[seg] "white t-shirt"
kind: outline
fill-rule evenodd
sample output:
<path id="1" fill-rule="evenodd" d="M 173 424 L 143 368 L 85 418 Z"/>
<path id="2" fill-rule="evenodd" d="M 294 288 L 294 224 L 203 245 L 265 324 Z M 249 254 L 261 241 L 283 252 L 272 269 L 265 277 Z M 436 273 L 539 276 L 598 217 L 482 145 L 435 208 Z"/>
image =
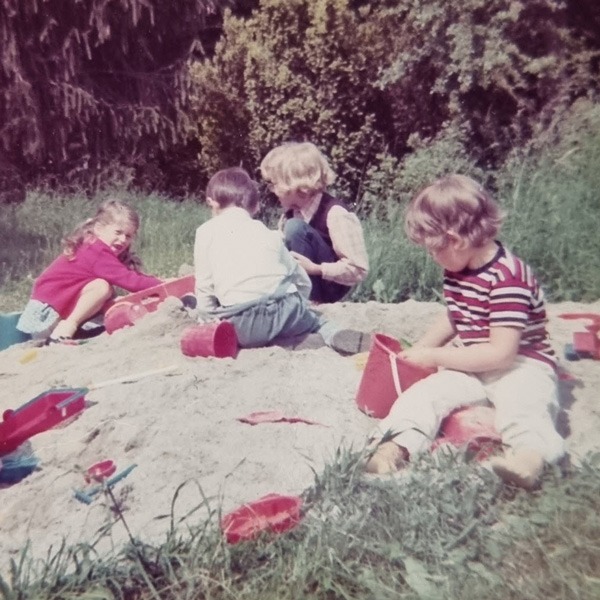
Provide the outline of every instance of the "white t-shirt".
<path id="1" fill-rule="evenodd" d="M 251 301 L 275 292 L 287 276 L 291 282 L 285 292 L 290 293 L 298 290 L 306 299 L 310 293 L 311 283 L 307 274 L 292 257 L 284 245 L 279 232 L 270 230 L 261 222 L 253 219 L 246 210 L 238 207 L 230 207 L 200 226 L 196 232 L 194 251 L 194 263 L 196 283 L 197 308 L 202 312 L 208 312 L 220 306 L 227 307 Z"/>

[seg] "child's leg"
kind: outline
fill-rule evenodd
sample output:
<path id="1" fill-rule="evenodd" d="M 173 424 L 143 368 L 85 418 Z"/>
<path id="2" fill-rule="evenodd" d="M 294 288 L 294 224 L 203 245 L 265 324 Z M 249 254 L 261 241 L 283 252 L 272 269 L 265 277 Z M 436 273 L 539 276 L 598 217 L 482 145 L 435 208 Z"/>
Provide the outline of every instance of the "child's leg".
<path id="1" fill-rule="evenodd" d="M 377 427 L 375 437 L 380 439 L 388 432 L 395 433 L 392 442 L 405 451 L 404 456 L 398 455 L 398 463 L 403 458 L 413 457 L 428 449 L 438 433 L 442 420 L 455 409 L 485 400 L 485 390 L 479 379 L 475 376 L 453 370 L 442 370 L 414 384 L 396 400 L 388 416 L 381 420 Z M 381 466 L 377 450 L 366 466 L 368 471 L 381 473 L 396 469 Z M 382 444 L 380 448 L 389 453 L 388 444 Z M 382 463 L 390 464 L 388 457 L 382 457 Z"/>
<path id="2" fill-rule="evenodd" d="M 506 480 L 526 488 L 530 488 L 536 485 L 541 474 L 544 462 L 555 463 L 565 454 L 564 440 L 555 429 L 555 421 L 559 406 L 557 376 L 551 368 L 538 361 L 531 359 L 519 359 L 515 367 L 501 376 L 484 378 L 485 387 L 489 398 L 496 408 L 496 428 L 501 433 L 503 442 L 508 448 L 504 457 L 493 459 L 492 465 L 498 474 Z"/>
<path id="3" fill-rule="evenodd" d="M 293 218 L 286 221 L 284 229 L 284 240 L 287 248 L 305 256 L 315 263 L 320 264 L 330 262 L 337 262 L 338 258 L 333 250 L 326 242 L 318 231 L 301 219 Z M 331 281 L 325 280 L 321 277 L 311 275 L 312 288 L 309 299 L 316 302 L 337 302 L 350 291 L 350 287 Z"/>
<path id="4" fill-rule="evenodd" d="M 318 316 L 309 309 L 304 299 L 297 293 L 291 293 L 279 298 L 258 304 L 228 318 L 235 327 L 240 347 L 245 348 L 265 346 L 277 338 L 293 337 L 317 331 L 319 320 Z"/>
<path id="5" fill-rule="evenodd" d="M 107 281 L 100 279 L 96 279 L 87 284 L 82 290 L 75 306 L 67 318 L 58 322 L 51 334 L 51 338 L 72 337 L 80 325 L 101 311 L 106 302 L 111 299 L 113 291 L 111 286 Z"/>

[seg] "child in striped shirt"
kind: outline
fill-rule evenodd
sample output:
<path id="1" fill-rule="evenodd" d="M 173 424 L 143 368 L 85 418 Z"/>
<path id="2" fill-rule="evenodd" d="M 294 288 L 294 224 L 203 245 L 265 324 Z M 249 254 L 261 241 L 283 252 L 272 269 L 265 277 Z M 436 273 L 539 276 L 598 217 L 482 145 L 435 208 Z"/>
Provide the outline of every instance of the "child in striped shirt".
<path id="1" fill-rule="evenodd" d="M 395 434 L 391 441 L 379 443 L 366 465 L 367 472 L 382 473 L 397 471 L 410 458 L 426 449 L 437 434 L 442 420 L 455 409 L 487 399 L 495 406 L 496 425 L 506 449 L 503 456 L 492 458 L 492 468 L 504 480 L 529 490 L 538 484 L 545 462 L 554 463 L 564 455 L 564 441 L 554 428 L 558 407 L 558 391 L 555 356 L 547 337 L 544 295 L 530 267 L 496 240 L 502 219 L 500 210 L 487 191 L 470 178 L 458 174 L 439 179 L 419 193 L 408 206 L 405 222 L 407 234 L 413 242 L 424 247 L 444 270 L 443 294 L 448 308 L 415 345 L 401 353 L 402 357 L 422 366 L 440 368 L 436 373 L 418 382 L 400 396 L 385 419 L 379 423 L 377 438 L 388 432 Z M 460 345 L 446 345 L 450 340 L 457 337 Z"/>

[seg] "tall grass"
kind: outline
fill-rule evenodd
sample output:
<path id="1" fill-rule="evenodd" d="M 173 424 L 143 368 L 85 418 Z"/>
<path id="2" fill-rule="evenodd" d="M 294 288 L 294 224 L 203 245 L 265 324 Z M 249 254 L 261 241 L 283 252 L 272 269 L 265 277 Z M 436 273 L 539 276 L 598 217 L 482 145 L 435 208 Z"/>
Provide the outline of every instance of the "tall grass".
<path id="1" fill-rule="evenodd" d="M 314 483 L 304 494 L 304 516 L 298 527 L 278 537 L 268 535 L 232 546 L 226 543 L 218 528 L 219 509 L 201 499 L 210 516 L 199 523 L 187 522 L 185 532 L 170 528 L 163 543 L 152 547 L 137 539 L 119 553 L 106 557 L 96 556 L 93 547 L 60 548 L 36 571 L 31 571 L 26 550 L 14 566 L 11 581 L 0 581 L 0 589 L 7 600 L 26 598 L 135 599 L 292 600 L 311 598 L 327 600 L 360 599 L 494 600 L 554 598 L 594 600 L 600 591 L 600 465 L 594 456 L 577 471 L 547 470 L 542 493 L 527 493 L 502 486 L 490 472 L 460 455 L 440 454 L 422 459 L 400 477 L 384 480 L 363 478 L 359 453 L 340 449 L 324 472 L 316 475 Z"/>
<path id="2" fill-rule="evenodd" d="M 532 265 L 552 301 L 574 300 L 585 301 L 600 298 L 600 270 L 596 264 L 600 253 L 600 134 L 593 131 L 540 153 L 516 159 L 501 172 L 492 174 L 488 178 L 496 183 L 496 197 L 507 213 L 501 237 L 511 249 Z M 62 236 L 78 222 L 93 214 L 99 202 L 109 195 L 115 195 L 115 191 L 104 193 L 95 198 L 69 197 L 31 191 L 21 206 L 3 208 L 4 217 L 0 226 L 3 243 L 0 247 L 0 310 L 18 310 L 26 301 L 33 280 L 58 253 Z M 373 300 L 391 302 L 409 299 L 428 300 L 438 299 L 441 285 L 441 271 L 422 249 L 412 245 L 405 236 L 403 225 L 403 209 L 409 197 L 401 171 L 392 179 L 379 178 L 393 187 L 382 193 L 383 200 L 377 209 L 363 219 L 370 264 L 369 276 L 352 293 L 350 299 L 356 301 Z M 193 263 L 194 230 L 209 216 L 206 206 L 193 201 L 175 202 L 154 195 L 146 196 L 116 191 L 118 196 L 131 203 L 142 215 L 142 228 L 135 246 L 143 261 L 146 271 L 162 277 L 177 277 L 180 265 Z M 416 177 L 413 166 L 407 173 L 411 181 Z"/>

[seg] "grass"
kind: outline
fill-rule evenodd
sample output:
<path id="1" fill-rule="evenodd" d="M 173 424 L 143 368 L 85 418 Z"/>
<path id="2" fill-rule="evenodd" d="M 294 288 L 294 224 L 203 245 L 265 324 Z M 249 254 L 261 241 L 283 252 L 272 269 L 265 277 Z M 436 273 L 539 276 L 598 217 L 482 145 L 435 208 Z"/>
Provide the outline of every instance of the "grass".
<path id="1" fill-rule="evenodd" d="M 183 530 L 170 527 L 163 543 L 154 547 L 135 540 L 115 556 L 97 557 L 92 546 L 59 549 L 45 561 L 42 571 L 32 571 L 24 549 L 21 562 L 14 565 L 11 581 L 0 581 L 0 589 L 7 600 L 26 598 L 107 600 L 112 598 L 248 600 L 347 599 L 451 599 L 472 600 L 562 598 L 597 599 L 600 588 L 600 459 L 593 456 L 577 470 L 547 469 L 542 492 L 527 493 L 502 486 L 488 471 L 459 454 L 440 454 L 419 461 L 401 477 L 387 480 L 363 478 L 359 453 L 341 448 L 323 473 L 315 474 L 314 484 L 304 492 L 304 518 L 297 527 L 286 533 L 228 546 L 218 529 L 219 509 L 203 498 L 201 506 L 209 516 L 199 523 L 186 522 Z M 114 528 L 123 525 L 113 516 Z"/>
<path id="2" fill-rule="evenodd" d="M 590 301 L 600 297 L 600 270 L 596 265 L 599 255 L 600 207 L 597 192 L 600 187 L 600 135 L 593 129 L 591 134 L 577 136 L 575 141 L 567 141 L 542 154 L 515 161 L 492 178 L 498 183 L 496 197 L 508 215 L 500 236 L 508 247 L 532 265 L 551 301 Z M 0 248 L 0 311 L 19 310 L 26 302 L 34 279 L 60 251 L 60 240 L 75 224 L 93 214 L 98 203 L 110 195 L 116 195 L 136 206 L 142 217 L 142 228 L 135 247 L 143 260 L 146 271 L 164 277 L 177 277 L 181 264 L 193 264 L 194 229 L 210 216 L 206 206 L 192 200 L 177 203 L 155 195 L 147 196 L 112 190 L 91 199 L 81 196 L 71 197 L 31 191 L 22 205 L 5 207 L 0 233 L 4 242 Z M 403 202 L 386 200 L 387 204 L 363 219 L 370 269 L 368 276 L 352 293 L 350 300 L 394 302 L 413 298 L 419 300 L 437 300 L 441 286 L 441 271 L 422 249 L 411 244 L 403 232 Z M 263 216 L 273 226 L 275 216 L 267 211 Z"/>

